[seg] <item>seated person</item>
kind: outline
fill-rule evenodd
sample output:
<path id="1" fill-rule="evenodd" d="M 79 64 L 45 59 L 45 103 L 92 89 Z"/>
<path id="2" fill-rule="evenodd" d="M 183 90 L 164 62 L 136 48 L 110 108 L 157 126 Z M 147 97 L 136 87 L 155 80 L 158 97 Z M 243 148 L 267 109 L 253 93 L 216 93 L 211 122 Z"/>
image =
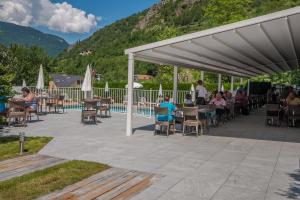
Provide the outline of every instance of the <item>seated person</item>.
<path id="1" fill-rule="evenodd" d="M 194 105 L 194 103 L 193 103 L 191 94 L 187 93 L 189 94 L 186 94 L 184 101 L 184 105 L 188 107 L 193 107 Z"/>
<path id="2" fill-rule="evenodd" d="M 37 105 L 36 102 L 36 98 L 34 94 L 26 87 L 25 87 L 21 89 L 23 98 L 14 98 L 15 101 L 24 101 L 27 105 L 27 107 L 25 107 L 29 110 L 35 110 Z"/>
<path id="3" fill-rule="evenodd" d="M 217 93 L 215 98 L 214 98 L 208 103 L 211 105 L 215 105 L 216 107 L 216 113 L 219 119 L 224 113 L 224 109 L 226 105 L 226 101 L 222 98 L 222 96 L 220 92 L 218 93 Z"/>
<path id="4" fill-rule="evenodd" d="M 161 102 L 159 105 L 159 107 L 164 108 L 168 108 L 168 115 L 158 115 L 157 118 L 158 121 L 169 121 L 169 122 L 173 121 L 173 112 L 174 112 L 176 108 L 175 105 L 169 102 L 170 98 L 167 96 L 164 97 L 164 102 Z"/>
<path id="5" fill-rule="evenodd" d="M 300 105 L 300 98 L 297 97 L 295 92 L 293 91 L 291 92 L 290 92 L 286 100 L 288 106 L 289 105 Z"/>

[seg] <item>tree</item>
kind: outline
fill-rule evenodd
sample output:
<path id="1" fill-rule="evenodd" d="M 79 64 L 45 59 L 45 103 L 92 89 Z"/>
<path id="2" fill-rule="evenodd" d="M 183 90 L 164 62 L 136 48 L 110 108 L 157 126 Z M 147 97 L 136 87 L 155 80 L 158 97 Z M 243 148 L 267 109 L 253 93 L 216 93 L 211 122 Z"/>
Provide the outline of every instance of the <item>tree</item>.
<path id="1" fill-rule="evenodd" d="M 14 74 L 12 71 L 11 65 L 13 64 L 13 61 L 8 53 L 6 49 L 0 46 L 0 96 L 6 96 L 11 94 L 12 88 L 12 81 L 14 78 Z"/>

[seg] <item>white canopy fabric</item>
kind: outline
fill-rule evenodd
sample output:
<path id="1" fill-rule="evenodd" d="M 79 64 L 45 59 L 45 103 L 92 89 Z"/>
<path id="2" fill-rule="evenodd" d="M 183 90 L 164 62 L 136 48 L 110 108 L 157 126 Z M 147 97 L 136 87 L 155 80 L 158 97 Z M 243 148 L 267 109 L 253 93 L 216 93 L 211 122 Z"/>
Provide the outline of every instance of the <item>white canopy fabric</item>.
<path id="1" fill-rule="evenodd" d="M 43 68 L 41 64 L 40 66 L 38 78 L 37 85 L 36 84 L 36 89 L 44 89 L 44 79 Z"/>
<path id="2" fill-rule="evenodd" d="M 193 84 L 191 86 L 191 91 L 190 89 L 192 97 L 192 101 L 195 102 L 196 98 L 195 97 L 195 88 Z"/>
<path id="3" fill-rule="evenodd" d="M 133 84 L 133 88 L 136 89 L 144 88 L 142 87 L 144 86 L 140 83 L 134 82 Z M 126 85 L 125 88 L 128 88 L 128 85 Z"/>
<path id="4" fill-rule="evenodd" d="M 133 54 L 134 59 L 162 65 L 169 65 L 193 68 L 223 74 L 242 77 L 252 77 L 260 75 L 278 73 L 288 71 L 295 69 L 299 69 L 300 47 L 300 7 L 295 7 L 290 9 L 247 20 L 181 36 L 125 50 L 125 54 Z"/>
<path id="5" fill-rule="evenodd" d="M 26 87 L 26 85 L 27 87 L 26 82 L 24 78 L 22 82 L 22 87 Z"/>
<path id="6" fill-rule="evenodd" d="M 86 71 L 84 80 L 82 86 L 82 91 L 87 92 L 91 92 L 92 90 L 92 83 L 91 70 L 89 65 L 88 64 Z"/>
<path id="7" fill-rule="evenodd" d="M 159 96 L 163 96 L 163 92 L 162 85 L 160 83 L 159 90 L 158 96 L 159 94 Z"/>
<path id="8" fill-rule="evenodd" d="M 105 87 L 105 92 L 109 92 L 109 89 L 108 82 L 106 82 Z"/>

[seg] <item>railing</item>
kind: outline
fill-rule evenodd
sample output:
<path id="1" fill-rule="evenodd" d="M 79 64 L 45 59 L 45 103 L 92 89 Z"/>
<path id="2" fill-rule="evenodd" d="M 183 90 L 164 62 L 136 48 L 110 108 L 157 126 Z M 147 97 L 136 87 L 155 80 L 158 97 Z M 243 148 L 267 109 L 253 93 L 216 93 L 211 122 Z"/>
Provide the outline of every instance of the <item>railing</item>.
<path id="1" fill-rule="evenodd" d="M 133 98 L 134 112 L 145 117 L 149 117 L 153 115 L 154 106 L 159 102 L 159 90 L 150 90 L 134 89 L 133 94 Z M 76 110 L 81 109 L 81 103 L 85 97 L 85 95 L 81 88 L 68 87 L 58 88 L 51 90 L 45 89 L 41 90 L 37 90 L 33 87 L 28 87 L 33 91 L 34 91 L 39 95 L 45 96 L 50 95 L 56 95 L 58 94 L 66 96 L 64 100 L 65 109 L 72 109 Z M 111 88 L 107 91 L 103 88 L 93 88 L 92 94 L 94 97 L 111 98 L 112 99 L 111 112 L 126 113 L 127 109 L 127 89 L 119 88 Z M 186 91 L 178 90 L 177 93 L 177 103 L 183 103 L 186 94 L 191 91 Z M 163 96 L 167 95 L 171 98 L 173 98 L 173 90 L 163 90 Z"/>

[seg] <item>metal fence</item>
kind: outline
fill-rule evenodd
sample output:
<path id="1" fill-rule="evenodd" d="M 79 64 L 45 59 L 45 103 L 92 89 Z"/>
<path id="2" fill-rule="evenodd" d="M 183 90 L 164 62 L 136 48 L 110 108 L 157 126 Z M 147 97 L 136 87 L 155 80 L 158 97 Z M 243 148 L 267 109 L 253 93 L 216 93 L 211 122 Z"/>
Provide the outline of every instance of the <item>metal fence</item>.
<path id="1" fill-rule="evenodd" d="M 65 109 L 70 109 L 77 110 L 81 109 L 82 102 L 85 98 L 85 94 L 80 88 L 70 87 L 66 87 L 58 88 L 51 90 L 46 89 L 40 90 L 36 90 L 35 87 L 28 87 L 33 91 L 34 91 L 40 96 L 65 95 L 64 103 Z M 150 90 L 134 89 L 133 93 L 133 97 L 134 113 L 147 117 L 149 117 L 153 115 L 154 106 L 160 101 L 159 96 L 159 90 Z M 111 112 L 126 113 L 127 109 L 127 89 L 119 88 L 111 88 L 107 91 L 103 88 L 93 88 L 92 96 L 97 97 L 108 98 L 112 98 Z M 183 103 L 186 94 L 191 92 L 179 90 L 177 93 L 177 103 Z M 168 96 L 174 99 L 173 94 L 173 90 L 163 90 L 163 97 Z"/>

